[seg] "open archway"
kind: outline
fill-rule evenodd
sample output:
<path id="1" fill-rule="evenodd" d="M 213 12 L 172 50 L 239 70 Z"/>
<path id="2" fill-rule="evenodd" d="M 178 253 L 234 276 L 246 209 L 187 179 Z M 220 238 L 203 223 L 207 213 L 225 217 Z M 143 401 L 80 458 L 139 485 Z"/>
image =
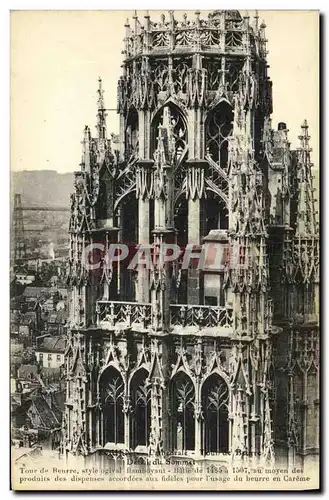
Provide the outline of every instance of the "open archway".
<path id="1" fill-rule="evenodd" d="M 124 382 L 122 377 L 118 370 L 113 367 L 110 367 L 105 370 L 100 379 L 101 389 L 104 407 L 104 443 L 124 443 L 124 416 L 123 409 L 124 387 Z"/>
<path id="2" fill-rule="evenodd" d="M 226 170 L 228 163 L 228 137 L 232 134 L 233 111 L 231 106 L 225 101 L 223 101 L 212 110 L 208 115 L 205 126 L 205 147 L 206 155 L 210 156 L 212 160 Z"/>
<path id="3" fill-rule="evenodd" d="M 151 418 L 150 387 L 147 386 L 148 373 L 145 369 L 141 368 L 134 375 L 130 383 L 130 392 L 132 412 L 131 413 L 131 437 L 130 435 L 131 446 L 134 450 L 138 446 L 148 446 L 150 430 Z"/>
<path id="4" fill-rule="evenodd" d="M 194 386 L 190 378 L 184 372 L 178 372 L 171 381 L 170 388 L 171 405 L 172 411 L 171 417 L 172 431 L 172 449 L 182 453 L 188 450 L 195 450 L 195 420 L 194 413 L 195 391 Z"/>
<path id="5" fill-rule="evenodd" d="M 203 425 L 202 433 L 203 447 L 204 454 L 215 453 L 224 453 L 228 452 L 229 442 L 229 431 L 228 408 L 229 391 L 226 382 L 217 374 L 213 374 L 207 378 L 202 387 L 202 397 Z"/>
<path id="6" fill-rule="evenodd" d="M 126 123 L 125 138 L 125 154 L 127 159 L 134 155 L 138 153 L 138 131 L 139 129 L 138 114 L 135 108 L 131 107 L 129 111 Z"/>
<path id="7" fill-rule="evenodd" d="M 126 259 L 120 262 L 120 296 L 121 300 L 132 301 L 136 301 L 136 281 L 137 277 L 135 269 L 129 269 L 128 265 L 131 261 L 136 251 L 136 242 L 138 242 L 138 219 L 139 215 L 138 206 L 138 202 L 136 198 L 135 192 L 130 192 L 122 199 L 118 208 L 119 215 L 117 224 L 121 227 L 121 241 L 127 246 L 129 251 Z"/>
<path id="8" fill-rule="evenodd" d="M 213 191 L 207 189 L 207 198 L 201 200 L 201 211 L 202 235 L 205 236 L 212 230 L 220 229 L 224 230 L 228 230 L 228 211 L 227 206 L 223 199 L 219 195 Z"/>
<path id="9" fill-rule="evenodd" d="M 187 142 L 187 124 L 183 113 L 178 106 L 171 102 L 169 102 L 157 111 L 152 121 L 151 128 L 151 157 L 157 148 L 158 131 L 159 125 L 163 125 L 167 124 L 171 127 L 175 143 L 175 154 L 174 163 L 177 164 L 180 160 L 186 148 Z"/>

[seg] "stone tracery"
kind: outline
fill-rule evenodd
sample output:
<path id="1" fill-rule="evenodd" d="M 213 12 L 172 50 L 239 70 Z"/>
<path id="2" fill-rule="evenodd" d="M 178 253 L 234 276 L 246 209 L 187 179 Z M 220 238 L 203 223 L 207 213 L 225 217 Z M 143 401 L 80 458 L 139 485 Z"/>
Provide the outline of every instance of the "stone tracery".
<path id="1" fill-rule="evenodd" d="M 76 174 L 75 191 L 71 199 L 69 288 L 70 302 L 70 347 L 67 351 L 67 403 L 65 444 L 68 452 L 90 454 L 97 450 L 126 449 L 144 455 L 191 451 L 198 460 L 208 451 L 216 455 L 237 450 L 260 453 L 262 461 L 273 461 L 275 448 L 293 464 L 297 457 L 316 456 L 318 447 L 307 429 L 315 427 L 318 410 L 318 324 L 319 239 L 314 207 L 308 127 L 303 123 L 299 150 L 291 151 L 284 122 L 275 131 L 271 129 L 272 96 L 267 64 L 264 27 L 234 11 L 216 11 L 205 18 L 197 12 L 194 19 L 175 20 L 173 12 L 156 23 L 146 14 L 143 28 L 136 15 L 132 27 L 126 22 L 123 74 L 118 83 L 119 142 L 107 139 L 106 114 L 102 85 L 99 81 L 97 124 L 98 138 L 92 138 L 88 127 L 84 130 L 81 170 Z M 124 265 L 89 273 L 81 263 L 84 248 L 95 242 L 153 243 L 155 249 L 164 243 L 184 242 L 198 246 L 205 241 L 227 244 L 238 261 L 218 273 L 208 274 L 160 263 L 149 273 L 143 267 L 129 273 Z"/>

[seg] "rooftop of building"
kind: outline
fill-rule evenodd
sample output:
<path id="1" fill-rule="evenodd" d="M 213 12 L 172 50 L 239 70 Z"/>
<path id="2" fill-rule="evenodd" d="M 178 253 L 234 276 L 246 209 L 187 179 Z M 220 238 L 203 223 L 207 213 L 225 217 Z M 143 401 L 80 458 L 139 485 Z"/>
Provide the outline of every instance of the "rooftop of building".
<path id="1" fill-rule="evenodd" d="M 41 426 L 47 429 L 52 429 L 61 426 L 61 418 L 56 418 L 61 416 L 61 414 L 56 407 L 57 417 L 54 411 L 53 411 L 44 395 L 38 395 L 33 399 L 33 403 L 37 411 L 41 421 Z"/>
<path id="2" fill-rule="evenodd" d="M 50 337 L 44 337 L 40 342 L 39 346 L 37 346 L 36 351 L 37 352 L 45 352 L 64 353 L 65 351 L 66 340 L 62 337 L 52 337 L 48 336 Z"/>
<path id="3" fill-rule="evenodd" d="M 28 364 L 24 365 L 22 364 L 18 369 L 18 378 L 24 380 L 35 378 L 38 372 L 38 367 L 35 365 Z"/>
<path id="4" fill-rule="evenodd" d="M 42 286 L 38 287 L 34 286 L 27 286 L 24 291 L 22 295 L 26 298 L 38 298 L 44 295 L 51 293 L 51 288 Z"/>
<path id="5" fill-rule="evenodd" d="M 58 385 L 57 383 L 60 379 L 62 374 L 61 369 L 62 368 L 58 368 L 44 367 L 42 366 L 40 369 L 40 375 L 42 380 L 45 384 L 49 390 L 58 390 Z"/>

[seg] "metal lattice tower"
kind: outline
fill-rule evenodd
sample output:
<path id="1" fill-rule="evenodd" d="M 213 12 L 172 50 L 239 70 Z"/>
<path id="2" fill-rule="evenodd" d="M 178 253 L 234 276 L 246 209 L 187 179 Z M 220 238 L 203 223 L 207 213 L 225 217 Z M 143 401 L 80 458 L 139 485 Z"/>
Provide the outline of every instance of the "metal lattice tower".
<path id="1" fill-rule="evenodd" d="M 13 239 L 14 261 L 14 265 L 17 266 L 21 265 L 26 259 L 26 244 L 25 240 L 24 231 L 23 212 L 21 200 L 21 194 L 15 193 L 14 198 L 13 228 Z"/>

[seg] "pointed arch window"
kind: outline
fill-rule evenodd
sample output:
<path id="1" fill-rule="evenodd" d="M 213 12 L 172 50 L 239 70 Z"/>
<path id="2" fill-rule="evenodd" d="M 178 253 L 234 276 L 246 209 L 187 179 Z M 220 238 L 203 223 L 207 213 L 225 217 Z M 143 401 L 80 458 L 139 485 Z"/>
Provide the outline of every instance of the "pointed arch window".
<path id="1" fill-rule="evenodd" d="M 131 428 L 131 444 L 133 448 L 140 445 L 144 446 L 148 446 L 149 442 L 150 427 L 151 421 L 151 404 L 150 400 L 151 396 L 150 386 L 147 385 L 148 372 L 141 368 L 134 376 L 130 385 L 130 390 L 132 406 L 131 419 L 132 417 Z"/>
<path id="2" fill-rule="evenodd" d="M 205 135 L 206 141 L 206 155 L 208 155 L 225 170 L 228 164 L 228 138 L 232 132 L 233 112 L 231 106 L 225 102 L 221 102 L 215 109 L 211 111 L 206 121 L 206 131 Z"/>
<path id="3" fill-rule="evenodd" d="M 204 236 L 208 234 L 211 230 L 222 229 L 228 229 L 228 209 L 225 202 L 213 191 L 207 188 L 207 198 L 201 201 L 202 215 L 204 220 L 202 221 L 204 226 L 202 232 Z"/>
<path id="4" fill-rule="evenodd" d="M 105 443 L 124 443 L 124 416 L 123 409 L 124 383 L 121 374 L 114 368 L 110 366 L 103 375 L 102 380 L 102 386 L 104 401 L 104 435 Z"/>
<path id="5" fill-rule="evenodd" d="M 215 374 L 209 377 L 205 382 L 202 389 L 203 430 L 203 451 L 205 454 L 210 453 L 223 453 L 228 452 L 229 440 L 228 402 L 229 394 L 228 387 L 224 380 L 219 375 Z"/>
<path id="6" fill-rule="evenodd" d="M 179 63 L 176 67 L 174 71 L 175 78 L 174 83 L 175 90 L 177 94 L 180 92 L 185 93 L 183 94 L 187 93 L 188 81 L 188 74 L 190 66 L 184 63 Z"/>
<path id="7" fill-rule="evenodd" d="M 107 167 L 103 167 L 100 177 L 99 188 L 98 202 L 96 206 L 96 213 L 97 219 L 106 219 L 111 217 L 113 213 L 114 197 L 114 191 L 113 180 Z"/>
<path id="8" fill-rule="evenodd" d="M 172 448 L 178 452 L 177 453 L 195 449 L 195 419 L 194 415 L 195 401 L 195 390 L 192 382 L 186 374 L 182 373 L 178 373 L 173 379 L 171 383 L 172 426 Z"/>
<path id="9" fill-rule="evenodd" d="M 218 89 L 221 82 L 221 60 L 217 59 L 210 59 L 206 61 L 207 70 L 208 76 L 208 89 L 211 91 L 215 91 Z"/>
<path id="10" fill-rule="evenodd" d="M 138 205 L 138 201 L 134 192 L 130 192 L 124 196 L 120 203 L 118 213 L 120 214 L 118 218 L 118 225 L 122 228 L 121 233 L 122 241 L 128 246 L 130 258 L 131 258 L 135 249 L 134 242 L 138 242 L 138 220 L 139 214 Z M 129 301 L 136 301 L 136 289 L 135 270 L 128 268 L 125 262 L 121 262 L 119 267 L 120 275 L 120 300 Z"/>
<path id="11" fill-rule="evenodd" d="M 125 156 L 127 160 L 133 156 L 138 154 L 138 145 L 139 147 L 138 138 L 139 123 L 138 120 L 138 114 L 135 108 L 131 107 L 128 114 L 126 127 L 125 138 Z"/>
<path id="12" fill-rule="evenodd" d="M 152 121 L 151 132 L 151 153 L 153 154 L 157 147 L 158 129 L 159 125 L 168 125 L 172 131 L 173 137 L 175 144 L 175 153 L 174 162 L 176 165 L 181 161 L 186 150 L 187 142 L 187 125 L 184 117 L 178 106 L 171 103 L 168 103 L 167 105 L 159 110 Z M 163 123 L 164 119 L 165 115 L 167 123 Z"/>

